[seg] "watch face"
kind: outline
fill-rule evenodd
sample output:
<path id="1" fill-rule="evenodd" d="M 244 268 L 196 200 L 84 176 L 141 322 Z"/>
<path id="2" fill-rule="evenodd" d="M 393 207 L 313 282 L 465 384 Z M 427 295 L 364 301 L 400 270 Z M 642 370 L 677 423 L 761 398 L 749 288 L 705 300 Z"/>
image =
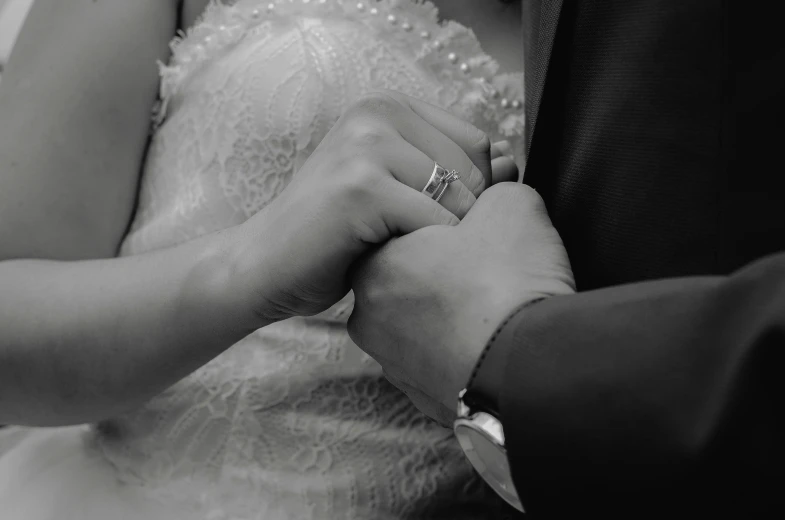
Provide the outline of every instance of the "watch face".
<path id="1" fill-rule="evenodd" d="M 508 479 L 510 475 L 510 471 L 506 455 L 503 451 L 489 441 L 486 436 L 475 430 L 467 430 L 467 436 L 478 458 L 481 462 L 482 467 L 477 470 L 485 472 L 487 476 L 498 482 L 503 482 Z"/>
<path id="2" fill-rule="evenodd" d="M 513 483 L 510 469 L 505 449 L 497 444 L 482 431 L 469 421 L 456 423 L 455 430 L 456 435 L 467 457 L 475 469 L 492 488 L 504 499 L 518 510 L 523 511 L 522 505 L 519 499 Z"/>

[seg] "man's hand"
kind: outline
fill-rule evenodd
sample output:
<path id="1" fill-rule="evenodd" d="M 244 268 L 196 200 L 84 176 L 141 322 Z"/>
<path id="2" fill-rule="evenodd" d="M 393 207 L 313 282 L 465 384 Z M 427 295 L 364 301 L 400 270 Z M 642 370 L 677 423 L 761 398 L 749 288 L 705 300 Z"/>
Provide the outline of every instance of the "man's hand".
<path id="1" fill-rule="evenodd" d="M 543 297 L 575 292 L 575 285 L 567 254 L 559 235 L 551 223 L 541 196 L 525 185 L 506 182 L 486 190 L 458 226 L 431 226 L 393 240 L 366 258 L 357 268 L 353 280 L 356 302 L 349 324 L 351 338 L 381 364 L 388 378 L 411 398 L 423 412 L 445 425 L 454 419 L 458 392 L 465 386 L 486 342 L 508 314 L 521 304 Z"/>

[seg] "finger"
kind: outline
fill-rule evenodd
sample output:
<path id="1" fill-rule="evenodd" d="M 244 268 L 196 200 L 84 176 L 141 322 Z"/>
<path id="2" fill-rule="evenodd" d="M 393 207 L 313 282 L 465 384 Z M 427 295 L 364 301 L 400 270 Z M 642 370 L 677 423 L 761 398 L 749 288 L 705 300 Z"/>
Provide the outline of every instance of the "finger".
<path id="1" fill-rule="evenodd" d="M 443 109 L 418 99 L 395 92 L 386 92 L 406 106 L 410 107 L 412 111 L 456 144 L 468 157 L 473 164 L 482 173 L 486 187 L 491 185 L 490 141 L 485 133 L 470 123 L 458 117 Z M 473 185 L 469 185 L 470 189 L 474 191 Z M 479 194 L 475 190 L 475 195 Z"/>
<path id="2" fill-rule="evenodd" d="M 502 156 L 492 160 L 491 164 L 492 168 L 492 182 L 494 185 L 502 182 L 517 182 L 519 177 L 519 170 L 517 164 L 510 158 L 506 156 Z"/>
<path id="3" fill-rule="evenodd" d="M 383 163 L 397 180 L 421 193 L 432 176 L 435 164 L 433 160 L 420 150 L 401 138 L 395 145 L 379 150 L 379 155 Z M 448 186 L 439 203 L 460 219 L 464 217 L 477 200 L 474 193 L 459 179 Z M 422 198 L 428 198 L 428 195 L 420 193 Z"/>
<path id="4" fill-rule="evenodd" d="M 491 159 L 492 161 L 502 156 L 508 156 L 512 155 L 512 148 L 508 140 L 503 140 L 492 144 L 491 147 Z"/>
<path id="5" fill-rule="evenodd" d="M 514 236 L 520 233 L 521 227 L 538 225 L 546 219 L 549 223 L 547 209 L 540 195 L 530 187 L 522 183 L 504 182 L 495 185 L 484 192 L 463 220 L 461 225 L 471 226 L 477 224 L 489 229 L 499 230 L 496 236 L 505 237 Z"/>
<path id="6" fill-rule="evenodd" d="M 414 112 L 404 106 L 402 112 L 395 114 L 394 126 L 402 138 L 437 163 L 448 170 L 456 170 L 460 173 L 462 182 L 477 197 L 489 185 L 484 174 L 472 161 L 462 148 L 443 133 L 420 117 Z"/>
<path id="7" fill-rule="evenodd" d="M 448 185 L 444 194 L 438 202 L 460 219 L 463 219 L 477 200 L 475 195 L 465 186 L 461 180 L 457 180 Z M 427 197 L 424 193 L 420 195 Z"/>
<path id="8" fill-rule="evenodd" d="M 443 206 L 430 198 L 393 179 L 389 179 L 381 189 L 385 191 L 380 200 L 381 215 L 388 232 L 389 236 L 399 236 L 411 233 L 419 229 L 433 225 L 456 225 L 461 222 L 456 216 Z"/>
<path id="9" fill-rule="evenodd" d="M 406 104 L 417 114 L 460 146 L 473 162 L 483 173 L 488 181 L 490 180 L 490 141 L 485 133 L 470 123 L 441 108 L 419 99 L 402 94 L 396 93 L 401 101 Z"/>
<path id="10" fill-rule="evenodd" d="M 345 135 L 354 139 L 366 150 L 370 147 L 376 148 L 382 143 L 389 142 L 390 135 L 401 138 L 429 158 L 449 170 L 457 170 L 460 174 L 462 183 L 477 197 L 489 184 L 490 177 L 486 180 L 485 176 L 472 162 L 463 149 L 443 133 L 431 125 L 410 108 L 407 101 L 394 93 L 377 92 L 364 97 L 347 110 L 337 124 L 347 127 Z M 388 166 L 401 162 L 403 156 L 398 156 Z M 427 172 L 429 177 L 433 167 L 432 163 Z M 425 186 L 426 178 L 419 189 Z"/>

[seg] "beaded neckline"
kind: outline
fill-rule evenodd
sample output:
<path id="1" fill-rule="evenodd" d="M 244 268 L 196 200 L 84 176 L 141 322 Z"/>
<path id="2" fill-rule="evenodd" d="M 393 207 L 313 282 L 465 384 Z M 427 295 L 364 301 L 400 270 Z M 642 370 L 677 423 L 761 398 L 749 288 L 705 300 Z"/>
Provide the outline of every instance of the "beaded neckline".
<path id="1" fill-rule="evenodd" d="M 499 74 L 497 62 L 483 51 L 478 40 L 470 29 L 454 21 L 438 22 L 438 10 L 431 1 L 422 0 L 238 0 L 230 5 L 214 0 L 210 1 L 200 19 L 186 32 L 180 31 L 171 44 L 172 57 L 168 65 L 162 64 L 161 104 L 156 111 L 156 123 L 160 124 L 165 117 L 168 100 L 174 94 L 185 79 L 228 47 L 238 43 L 259 26 L 294 15 L 339 15 L 360 20 L 377 28 L 381 34 L 388 34 L 410 46 L 414 52 L 415 59 L 431 69 L 439 77 L 465 82 L 481 94 L 480 101 L 488 110 L 523 121 L 522 89 L 510 88 L 510 81 L 501 81 L 510 78 L 522 79 L 522 73 Z"/>

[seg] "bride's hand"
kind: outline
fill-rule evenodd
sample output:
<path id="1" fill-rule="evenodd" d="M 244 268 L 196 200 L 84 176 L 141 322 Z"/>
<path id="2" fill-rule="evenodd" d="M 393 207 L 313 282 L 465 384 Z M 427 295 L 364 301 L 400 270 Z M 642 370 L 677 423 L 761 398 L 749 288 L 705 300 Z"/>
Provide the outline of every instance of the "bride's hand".
<path id="1" fill-rule="evenodd" d="M 385 92 L 366 96 L 347 110 L 278 198 L 266 208 L 230 233 L 232 287 L 261 322 L 275 321 L 297 315 L 311 315 L 327 309 L 349 292 L 348 273 L 352 265 L 363 253 L 395 236 L 403 235 L 430 225 L 455 225 L 466 214 L 482 191 L 491 184 L 491 145 L 486 135 L 468 123 L 434 106 L 397 93 Z M 434 162 L 460 173 L 460 180 L 452 183 L 439 203 L 421 193 L 434 170 Z M 504 176 L 517 176 L 517 170 L 508 168 Z"/>

